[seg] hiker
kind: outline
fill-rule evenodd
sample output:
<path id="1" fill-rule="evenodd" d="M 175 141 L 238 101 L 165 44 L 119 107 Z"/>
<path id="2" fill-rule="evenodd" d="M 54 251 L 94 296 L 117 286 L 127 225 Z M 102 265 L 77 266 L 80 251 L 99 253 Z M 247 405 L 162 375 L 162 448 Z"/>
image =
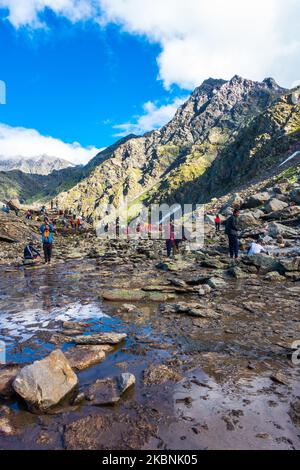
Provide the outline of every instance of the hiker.
<path id="1" fill-rule="evenodd" d="M 50 204 L 51 206 L 51 210 L 53 210 L 54 203 L 52 199 Z"/>
<path id="2" fill-rule="evenodd" d="M 74 231 L 75 227 L 75 222 L 73 216 L 71 216 L 70 223 L 72 231 Z"/>
<path id="3" fill-rule="evenodd" d="M 3 204 L 2 207 L 2 209 L 1 209 L 3 212 L 8 214 L 9 213 L 9 209 L 8 206 L 7 206 Z"/>
<path id="4" fill-rule="evenodd" d="M 56 199 L 56 209 L 58 212 L 59 202 L 58 204 L 58 199 Z"/>
<path id="5" fill-rule="evenodd" d="M 24 260 L 34 260 L 41 256 L 40 255 L 39 251 L 35 249 L 33 245 L 33 241 L 31 241 L 25 246 L 24 251 Z"/>
<path id="6" fill-rule="evenodd" d="M 79 215 L 76 221 L 76 231 L 79 231 L 81 226 L 81 220 Z"/>
<path id="7" fill-rule="evenodd" d="M 225 227 L 225 232 L 228 237 L 229 245 L 229 250 L 230 256 L 233 260 L 233 258 L 237 259 L 239 254 L 239 249 L 238 228 L 238 218 L 240 214 L 239 210 L 238 209 L 234 209 L 233 214 L 227 219 Z"/>
<path id="8" fill-rule="evenodd" d="M 220 216 L 221 215 L 217 214 L 215 220 L 215 224 L 216 232 L 219 232 L 220 231 L 220 227 L 221 221 Z"/>
<path id="9" fill-rule="evenodd" d="M 247 253 L 249 256 L 262 253 L 262 252 L 266 253 L 266 251 L 262 244 L 263 243 L 261 239 L 259 238 L 257 242 L 253 241 L 250 245 Z"/>
<path id="10" fill-rule="evenodd" d="M 167 224 L 166 231 L 166 241 L 167 257 L 170 257 L 173 249 L 173 255 L 177 250 L 177 245 L 174 250 L 175 242 L 174 228 L 174 224 L 173 222 L 169 222 L 171 223 Z"/>
<path id="11" fill-rule="evenodd" d="M 41 225 L 40 229 L 42 234 L 43 249 L 44 251 L 45 263 L 50 263 L 51 261 L 52 252 L 53 236 L 53 228 L 52 224 L 49 223 L 49 219 L 45 216 L 45 223 Z"/>

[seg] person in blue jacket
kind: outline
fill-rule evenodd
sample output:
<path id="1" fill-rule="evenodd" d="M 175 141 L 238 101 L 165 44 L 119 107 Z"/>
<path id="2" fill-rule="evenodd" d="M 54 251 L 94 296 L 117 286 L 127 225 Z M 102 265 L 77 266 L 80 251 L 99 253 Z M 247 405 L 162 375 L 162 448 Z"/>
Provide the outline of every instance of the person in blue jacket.
<path id="1" fill-rule="evenodd" d="M 50 224 L 49 219 L 45 218 L 45 222 L 41 225 L 40 229 L 42 234 L 43 250 L 44 251 L 45 263 L 50 263 L 51 261 L 52 252 L 53 238 L 53 227 L 51 223 Z"/>

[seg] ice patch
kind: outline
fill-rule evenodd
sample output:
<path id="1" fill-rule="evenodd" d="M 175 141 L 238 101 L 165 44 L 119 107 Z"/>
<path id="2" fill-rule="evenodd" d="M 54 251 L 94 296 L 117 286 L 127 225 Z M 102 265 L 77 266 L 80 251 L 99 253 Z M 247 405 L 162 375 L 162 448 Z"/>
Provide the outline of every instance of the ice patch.
<path id="1" fill-rule="evenodd" d="M 50 321 L 72 321 L 93 320 L 105 317 L 109 319 L 109 316 L 103 313 L 98 304 L 94 303 L 83 305 L 79 302 L 71 305 L 58 308 L 54 308 L 50 311 L 41 309 L 29 309 L 14 313 L 0 312 L 0 329 L 6 330 L 4 334 L 0 334 L 0 339 L 5 340 L 18 337 L 18 341 L 25 341 L 29 339 L 38 331 L 54 331 L 50 328 L 48 328 Z"/>

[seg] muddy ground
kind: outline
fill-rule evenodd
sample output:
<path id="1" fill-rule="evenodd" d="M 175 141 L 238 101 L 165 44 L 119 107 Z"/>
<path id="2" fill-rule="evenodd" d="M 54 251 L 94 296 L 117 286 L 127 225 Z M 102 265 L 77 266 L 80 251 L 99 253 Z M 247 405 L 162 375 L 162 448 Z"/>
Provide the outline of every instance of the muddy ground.
<path id="1" fill-rule="evenodd" d="M 24 402 L 15 398 L 1 401 L 1 416 L 6 418 L 0 433 L 0 449 L 300 449 L 299 415 L 295 414 L 295 404 L 300 394 L 299 376 L 300 368 L 291 361 L 291 344 L 300 338 L 299 299 L 300 283 L 266 281 L 258 276 L 240 280 L 226 279 L 226 287 L 214 290 L 202 299 L 196 290 L 174 289 L 173 279 L 189 281 L 191 287 L 199 275 L 211 275 L 213 269 L 201 267 L 194 261 L 171 272 L 157 269 L 157 260 L 147 260 L 123 263 L 100 262 L 96 259 L 82 258 L 67 261 L 57 260 L 50 266 L 22 267 L 2 266 L 0 274 L 0 339 L 5 340 L 8 363 L 25 364 L 44 357 L 51 351 L 59 347 L 66 352 L 73 343 L 53 344 L 53 334 L 62 331 L 62 321 L 86 322 L 85 333 L 108 331 L 127 333 L 127 339 L 108 354 L 105 361 L 78 373 L 79 390 L 83 390 L 100 378 L 115 375 L 121 372 L 132 372 L 136 377 L 136 385 L 126 392 L 117 405 L 104 407 L 92 406 L 87 402 L 71 406 L 72 397 L 47 414 L 34 414 L 28 411 Z M 156 290 L 162 294 L 165 290 L 174 298 L 166 301 L 103 301 L 102 293 L 121 287 L 128 290 L 140 288 Z M 198 303 L 205 313 L 200 317 L 189 316 L 185 313 L 174 313 L 170 307 L 179 302 Z M 168 368 L 160 370 L 161 364 Z"/>

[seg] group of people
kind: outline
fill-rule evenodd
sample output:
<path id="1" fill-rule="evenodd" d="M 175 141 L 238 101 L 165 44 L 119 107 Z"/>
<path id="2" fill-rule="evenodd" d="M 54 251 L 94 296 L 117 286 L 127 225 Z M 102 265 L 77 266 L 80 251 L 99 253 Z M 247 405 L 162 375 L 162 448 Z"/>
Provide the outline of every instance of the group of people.
<path id="1" fill-rule="evenodd" d="M 240 215 L 240 212 L 238 208 L 235 208 L 232 215 L 225 221 L 225 233 L 228 238 L 228 242 L 229 254 L 231 259 L 238 259 L 239 255 L 240 246 L 239 239 L 239 224 L 238 219 Z M 166 237 L 166 246 L 167 256 L 170 258 L 171 254 L 176 255 L 178 252 L 179 246 L 182 239 L 176 239 L 174 232 L 174 224 L 171 222 L 168 226 L 168 233 Z M 267 251 L 264 247 L 262 238 L 258 236 L 258 239 L 250 243 L 247 252 L 249 256 L 262 253 L 267 253 Z M 217 214 L 215 218 L 215 229 L 217 233 L 221 231 L 221 219 L 220 214 Z"/>

